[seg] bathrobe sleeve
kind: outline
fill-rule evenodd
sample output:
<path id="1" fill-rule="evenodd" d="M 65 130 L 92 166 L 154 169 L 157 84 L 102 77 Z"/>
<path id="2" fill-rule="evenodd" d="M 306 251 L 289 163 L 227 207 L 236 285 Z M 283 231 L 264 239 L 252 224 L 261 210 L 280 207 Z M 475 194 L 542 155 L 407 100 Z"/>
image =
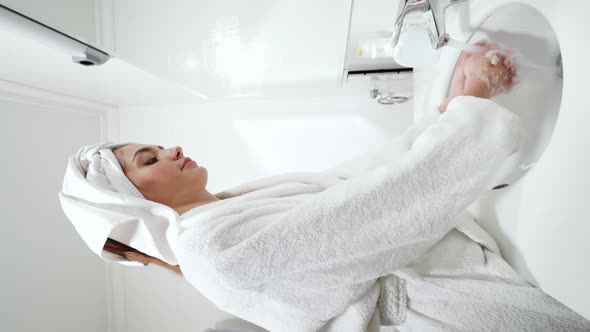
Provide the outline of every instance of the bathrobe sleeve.
<path id="1" fill-rule="evenodd" d="M 233 287 L 245 289 L 259 287 L 272 281 L 290 280 L 290 284 L 307 289 L 333 287 L 376 279 L 415 261 L 454 227 L 453 218 L 491 187 L 494 171 L 509 156 L 518 150 L 521 138 L 521 122 L 517 115 L 489 100 L 468 96 L 461 96 L 453 99 L 444 113 L 417 136 L 409 149 L 395 160 L 380 166 L 368 173 L 351 178 L 328 188 L 294 208 L 285 212 L 256 232 L 231 245 L 213 236 L 209 237 L 206 255 L 220 279 Z"/>
<path id="2" fill-rule="evenodd" d="M 381 165 L 401 159 L 401 156 L 409 150 L 416 137 L 420 135 L 428 126 L 437 121 L 441 115 L 437 110 L 436 112 L 428 113 L 411 125 L 400 135 L 396 136 L 377 147 L 369 149 L 367 152 L 348 160 L 346 160 L 322 172 L 345 179 L 364 174 L 376 168 Z"/>

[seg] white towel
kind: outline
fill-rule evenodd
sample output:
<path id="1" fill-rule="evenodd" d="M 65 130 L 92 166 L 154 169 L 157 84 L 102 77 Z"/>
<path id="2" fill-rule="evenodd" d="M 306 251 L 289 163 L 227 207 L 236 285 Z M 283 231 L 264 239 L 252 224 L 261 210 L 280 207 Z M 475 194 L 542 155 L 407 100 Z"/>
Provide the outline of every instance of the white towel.
<path id="1" fill-rule="evenodd" d="M 116 143 L 106 142 L 108 143 L 90 145 L 80 148 L 76 154 L 69 158 L 75 161 L 76 171 L 81 172 L 89 183 L 95 186 L 115 192 L 141 198 L 145 198 L 141 193 L 126 176 L 117 158 L 111 149 L 133 143 Z"/>
<path id="2" fill-rule="evenodd" d="M 374 167 L 379 157 L 369 162 L 351 161 L 323 173 L 295 173 L 261 179 L 217 194 L 227 199 L 196 207 L 183 215 L 178 236 L 172 243 L 182 270 L 189 282 L 222 309 L 272 331 L 337 331 L 343 326 L 348 326 L 347 331 L 364 331 L 374 327 L 382 277 L 388 277 L 397 269 L 413 263 L 455 226 L 455 217 L 483 193 L 494 186 L 494 171 L 512 154 L 518 150 L 521 138 L 521 122 L 515 114 L 488 100 L 465 96 L 455 98 L 449 105 L 447 111 L 427 126 L 422 122 L 412 127 L 391 146 L 397 158 Z M 361 171 L 353 171 L 355 164 Z"/>
<path id="3" fill-rule="evenodd" d="M 111 148 L 131 143 L 106 143 L 83 146 L 69 158 L 63 181 L 62 191 L 58 195 L 64 212 L 88 247 L 103 260 L 133 266 L 145 266 L 139 262 L 131 261 L 102 249 L 108 237 L 118 241 L 144 253 L 162 260 L 172 265 L 178 265 L 177 261 L 169 245 L 168 235 L 177 233 L 175 227 L 180 218 L 176 211 L 162 204 L 147 200 L 143 196 L 125 175 Z"/>

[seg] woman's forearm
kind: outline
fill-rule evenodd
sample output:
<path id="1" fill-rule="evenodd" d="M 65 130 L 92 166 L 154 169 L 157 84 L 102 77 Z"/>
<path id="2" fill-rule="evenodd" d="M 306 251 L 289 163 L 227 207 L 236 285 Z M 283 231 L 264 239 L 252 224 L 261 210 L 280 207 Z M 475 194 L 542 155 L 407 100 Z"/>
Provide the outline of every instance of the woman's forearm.
<path id="1" fill-rule="evenodd" d="M 471 96 L 488 99 L 491 98 L 491 92 L 490 90 L 485 83 L 481 82 L 473 82 L 470 80 L 468 80 L 465 85 L 463 95 L 467 96 Z"/>
<path id="2" fill-rule="evenodd" d="M 457 94 L 453 94 L 446 98 L 443 102 L 439 107 L 440 114 L 446 111 L 448 105 L 453 98 L 457 96 L 471 96 L 488 99 L 490 98 L 490 90 L 486 87 L 480 82 L 473 82 L 468 80 L 465 85 L 464 90 Z"/>

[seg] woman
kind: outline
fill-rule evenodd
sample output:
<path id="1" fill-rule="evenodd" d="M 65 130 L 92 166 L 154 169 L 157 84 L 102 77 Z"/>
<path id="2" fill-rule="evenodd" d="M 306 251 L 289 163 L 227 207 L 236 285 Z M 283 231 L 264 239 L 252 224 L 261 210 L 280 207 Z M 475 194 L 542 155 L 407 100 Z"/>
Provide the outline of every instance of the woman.
<path id="1" fill-rule="evenodd" d="M 380 325 L 394 325 L 398 331 L 587 331 L 590 327 L 589 322 L 520 278 L 502 258 L 494 241 L 464 209 L 478 197 L 495 186 L 494 172 L 508 156 L 517 151 L 521 133 L 519 117 L 487 99 L 512 88 L 517 69 L 499 52 L 489 52 L 492 60 L 481 54 L 463 55 L 453 80 L 451 96 L 439 107 L 440 115 L 425 117 L 383 148 L 320 173 L 290 173 L 264 178 L 215 194 L 206 191 L 207 170 L 184 156 L 180 147 L 169 149 L 145 144 L 123 144 L 84 149 L 71 159 L 60 196 L 64 210 L 89 247 L 105 260 L 117 261 L 115 255 L 107 256 L 102 250 L 107 236 L 140 250 L 134 253 L 114 252 L 145 264 L 159 261 L 164 266 L 179 266 L 188 281 L 221 309 L 272 331 L 378 331 Z M 100 223 L 100 229 L 90 229 Z"/>

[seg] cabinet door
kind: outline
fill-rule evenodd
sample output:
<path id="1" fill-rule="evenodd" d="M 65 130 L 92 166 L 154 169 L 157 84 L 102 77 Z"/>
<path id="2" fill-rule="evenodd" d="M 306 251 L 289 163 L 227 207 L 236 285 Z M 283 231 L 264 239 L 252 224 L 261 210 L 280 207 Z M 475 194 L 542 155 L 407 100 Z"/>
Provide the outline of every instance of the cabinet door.
<path id="1" fill-rule="evenodd" d="M 97 34 L 98 28 L 102 25 L 101 18 L 97 19 L 97 0 L 10 0 L 0 0 L 0 4 L 31 18 L 45 25 L 62 32 L 83 42 L 101 49 L 104 45 Z"/>

